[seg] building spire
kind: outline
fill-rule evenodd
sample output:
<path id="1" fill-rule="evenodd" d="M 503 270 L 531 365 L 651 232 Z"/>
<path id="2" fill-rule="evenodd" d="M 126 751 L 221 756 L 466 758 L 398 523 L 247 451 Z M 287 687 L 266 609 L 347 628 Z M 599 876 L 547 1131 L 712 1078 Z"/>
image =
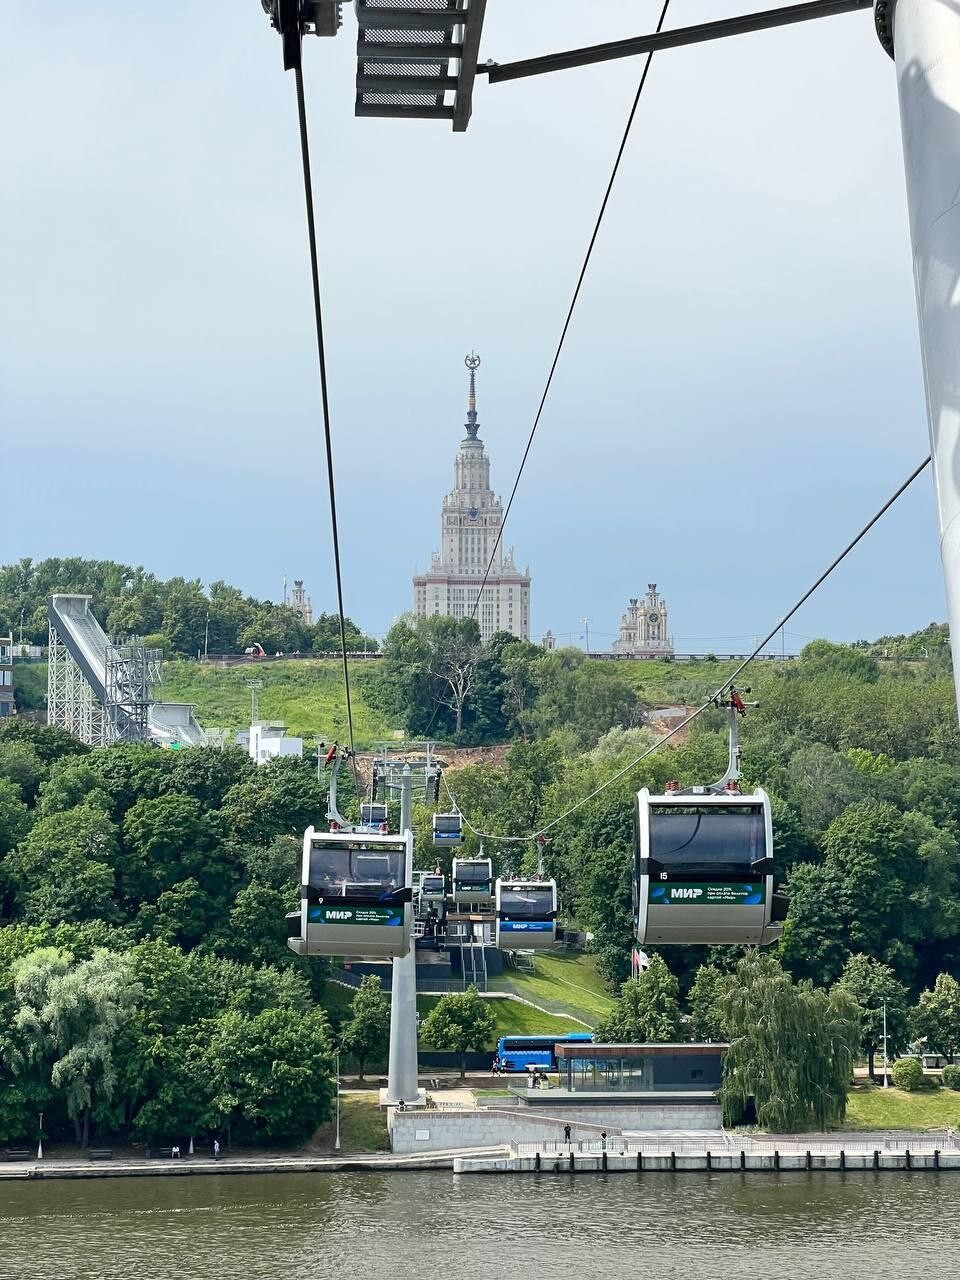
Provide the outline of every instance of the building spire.
<path id="1" fill-rule="evenodd" d="M 465 357 L 464 362 L 469 371 L 470 376 L 466 430 L 469 438 L 473 440 L 477 439 L 478 429 L 476 402 L 475 373 L 481 362 L 480 357 L 473 352 Z"/>

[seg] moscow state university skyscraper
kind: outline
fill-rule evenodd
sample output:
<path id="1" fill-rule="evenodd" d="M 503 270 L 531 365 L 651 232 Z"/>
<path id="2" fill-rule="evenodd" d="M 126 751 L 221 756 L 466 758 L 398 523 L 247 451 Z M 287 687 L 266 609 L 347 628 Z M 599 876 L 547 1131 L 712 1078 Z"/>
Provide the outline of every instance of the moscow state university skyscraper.
<path id="1" fill-rule="evenodd" d="M 413 577 L 415 616 L 442 615 L 460 618 L 472 614 L 488 560 L 494 555 L 477 614 L 482 640 L 486 642 L 498 631 L 508 632 L 525 640 L 530 638 L 530 575 L 517 569 L 512 549 L 506 550 L 498 542 L 503 516 L 502 503 L 490 488 L 490 463 L 478 434 L 475 377 L 481 359 L 473 353 L 464 360 L 469 373 L 469 393 L 466 432 L 454 461 L 454 487 L 443 499 L 441 519 L 441 551 L 433 553 L 430 571 Z"/>

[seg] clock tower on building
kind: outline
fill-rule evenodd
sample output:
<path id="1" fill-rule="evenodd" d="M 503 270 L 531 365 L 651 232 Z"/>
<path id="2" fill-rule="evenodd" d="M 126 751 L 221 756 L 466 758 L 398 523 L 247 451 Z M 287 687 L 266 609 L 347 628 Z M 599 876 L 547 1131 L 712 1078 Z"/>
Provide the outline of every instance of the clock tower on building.
<path id="1" fill-rule="evenodd" d="M 473 352 L 464 359 L 470 375 L 466 432 L 454 461 L 454 486 L 442 501 L 440 551 L 433 554 L 430 571 L 413 578 L 415 616 L 441 615 L 458 618 L 472 616 L 487 564 L 492 560 L 477 614 L 482 640 L 486 643 L 497 631 L 505 631 L 524 639 L 529 639 L 530 576 L 516 567 L 512 549 L 505 552 L 500 541 L 503 518 L 502 503 L 490 488 L 490 463 L 478 434 L 479 428 L 476 405 L 476 373 L 481 361 Z"/>

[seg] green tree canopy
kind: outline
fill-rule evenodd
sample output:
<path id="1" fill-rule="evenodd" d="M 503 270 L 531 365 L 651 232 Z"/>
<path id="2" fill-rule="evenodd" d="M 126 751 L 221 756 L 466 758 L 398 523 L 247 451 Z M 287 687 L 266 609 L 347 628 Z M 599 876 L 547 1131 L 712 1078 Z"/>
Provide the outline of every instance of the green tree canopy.
<path id="1" fill-rule="evenodd" d="M 381 989 L 381 982 L 379 976 L 368 974 L 361 979 L 361 984 L 353 999 L 350 1018 L 342 1028 L 340 1039 L 342 1050 L 357 1060 L 359 1080 L 363 1080 L 365 1065 L 371 1060 L 380 1061 L 386 1058 L 389 1046 L 390 1020 L 390 1000 Z"/>
<path id="2" fill-rule="evenodd" d="M 875 1053 L 882 1048 L 884 1031 L 884 1008 L 886 1013 L 887 1053 L 891 1059 L 906 1048 L 909 1036 L 909 1009 L 907 988 L 897 980 L 893 969 L 864 954 L 856 954 L 849 958 L 837 983 L 855 1001 L 859 1009 L 861 1032 L 861 1050 L 868 1054 L 869 1072 L 873 1077 Z"/>
<path id="3" fill-rule="evenodd" d="M 950 974 L 942 973 L 936 979 L 933 988 L 922 991 L 912 1017 L 912 1029 L 915 1037 L 926 1040 L 928 1049 L 951 1057 L 960 1051 L 960 982 Z"/>
<path id="4" fill-rule="evenodd" d="M 597 1041 L 612 1043 L 648 1043 L 676 1041 L 683 1038 L 678 982 L 660 955 L 650 956 L 649 967 L 635 978 L 629 979 L 622 984 L 616 1004 L 607 1017 L 597 1024 L 594 1034 Z"/>
<path id="5" fill-rule="evenodd" d="M 480 1051 L 490 1044 L 496 1028 L 496 1020 L 488 1004 L 482 999 L 474 985 L 470 985 L 466 991 L 442 996 L 427 1016 L 421 1027 L 422 1038 L 427 1043 L 459 1054 L 461 1058 L 461 1079 L 466 1075 L 465 1054 L 471 1050 Z"/>

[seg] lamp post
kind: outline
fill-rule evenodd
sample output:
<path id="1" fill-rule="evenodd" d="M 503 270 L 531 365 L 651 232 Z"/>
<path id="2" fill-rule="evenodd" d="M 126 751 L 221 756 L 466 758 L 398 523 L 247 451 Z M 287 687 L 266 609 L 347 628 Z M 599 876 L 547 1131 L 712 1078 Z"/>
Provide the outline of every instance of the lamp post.
<path id="1" fill-rule="evenodd" d="M 338 1049 L 336 1053 L 336 1118 L 335 1151 L 339 1152 L 341 1148 L 340 1123 L 340 1054 Z"/>
<path id="2" fill-rule="evenodd" d="M 882 1005 L 883 1017 L 883 1042 L 884 1064 L 884 1075 L 883 1088 L 889 1088 L 888 1071 L 887 1034 L 887 1013 L 886 1000 L 884 1000 Z"/>
<path id="3" fill-rule="evenodd" d="M 42 1142 L 43 1134 L 43 1114 L 42 1111 L 39 1115 L 39 1130 L 38 1139 L 37 1160 L 43 1160 L 43 1146 Z"/>

